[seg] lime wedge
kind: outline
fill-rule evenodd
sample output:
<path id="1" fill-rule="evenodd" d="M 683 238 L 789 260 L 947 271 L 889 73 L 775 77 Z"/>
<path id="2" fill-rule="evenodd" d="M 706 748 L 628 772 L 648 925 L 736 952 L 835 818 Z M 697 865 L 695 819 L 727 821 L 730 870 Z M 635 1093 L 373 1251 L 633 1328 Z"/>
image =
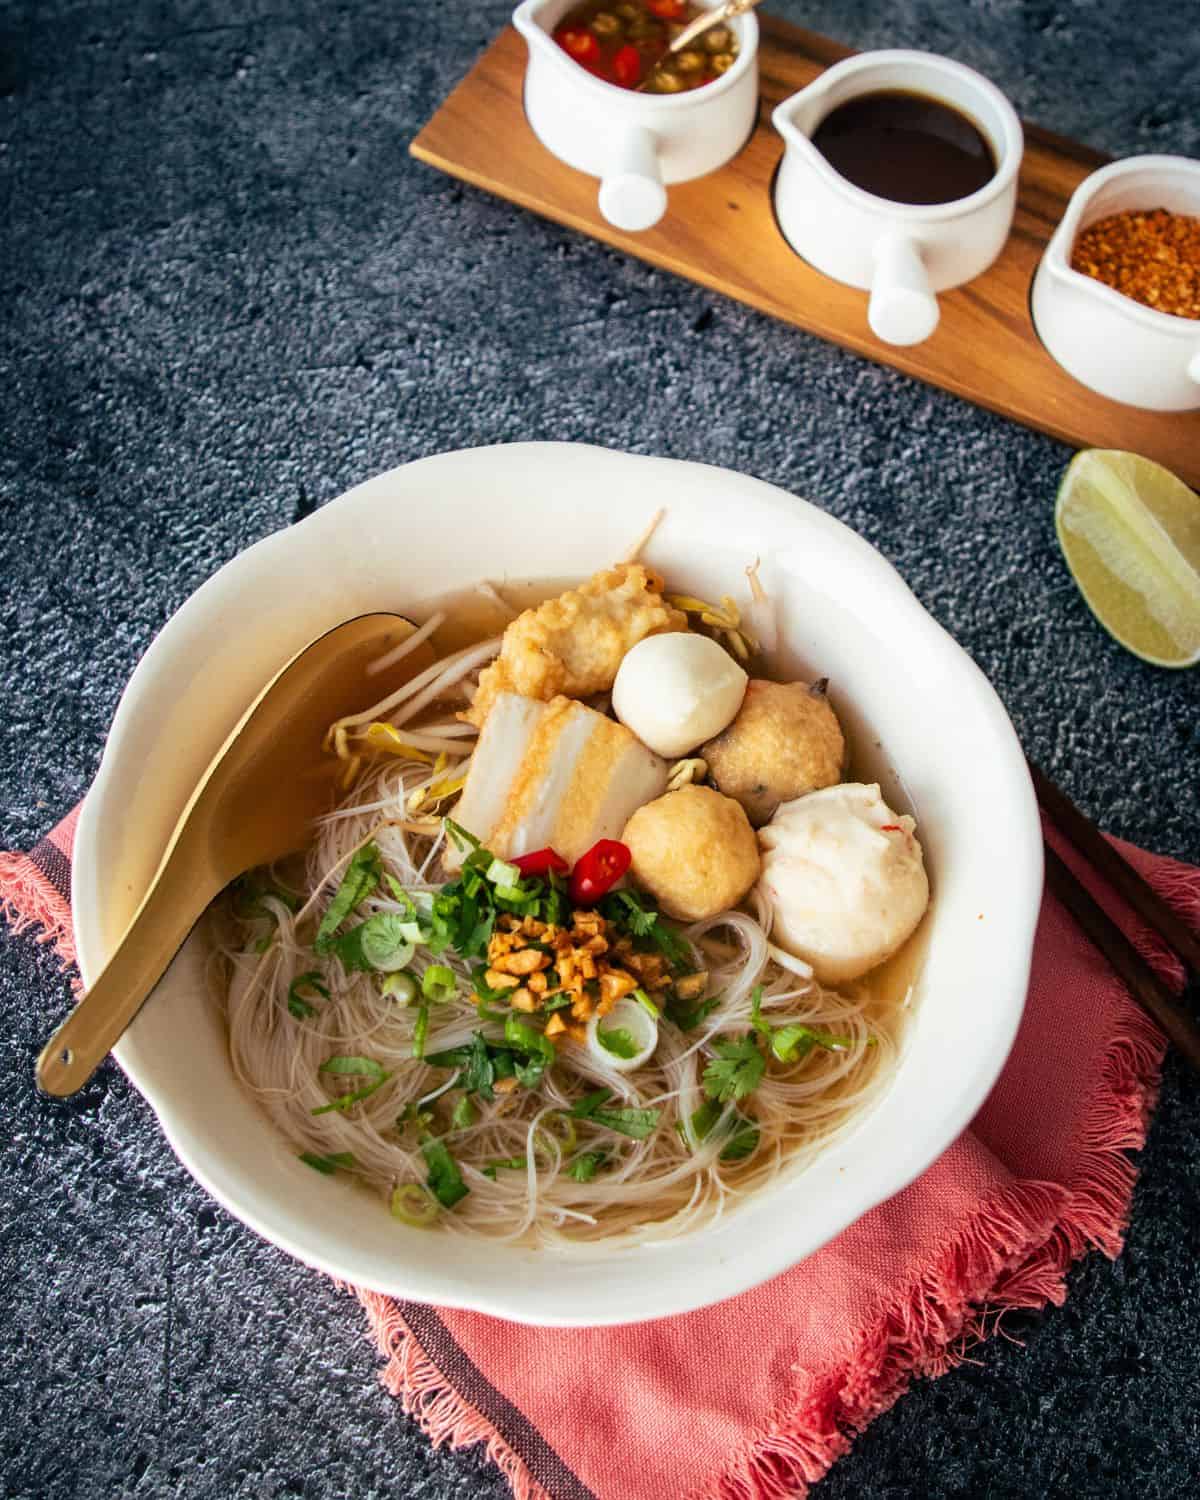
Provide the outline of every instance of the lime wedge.
<path id="1" fill-rule="evenodd" d="M 1092 613 L 1117 641 L 1146 662 L 1179 669 L 1200 661 L 1200 498 L 1169 470 L 1134 453 L 1094 449 L 1080 452 L 1068 466 L 1057 495 L 1055 519 L 1059 543 L 1070 570 Z"/>

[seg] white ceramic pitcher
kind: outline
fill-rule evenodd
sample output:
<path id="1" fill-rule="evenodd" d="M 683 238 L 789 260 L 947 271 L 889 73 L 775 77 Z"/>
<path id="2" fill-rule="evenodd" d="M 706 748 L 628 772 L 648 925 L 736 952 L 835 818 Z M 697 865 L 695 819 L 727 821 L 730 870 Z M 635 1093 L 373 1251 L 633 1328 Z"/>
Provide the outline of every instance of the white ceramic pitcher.
<path id="1" fill-rule="evenodd" d="M 978 73 L 950 59 L 918 51 L 890 50 L 860 54 L 835 65 L 777 107 L 771 120 L 787 145 L 773 192 L 779 226 L 793 248 L 814 267 L 836 280 L 871 292 L 867 320 L 878 338 L 895 345 L 917 344 L 934 332 L 939 315 L 935 293 L 963 284 L 982 273 L 1001 252 L 1012 224 L 1024 136 L 1016 113 L 1003 94 Z M 996 172 L 982 188 L 964 198 L 941 204 L 913 205 L 888 200 L 860 189 L 841 176 L 817 149 L 810 138 L 832 110 L 854 97 L 882 91 L 903 91 L 927 95 L 970 117 L 988 142 L 996 162 Z"/>
<path id="2" fill-rule="evenodd" d="M 666 184 L 689 180 L 716 170 L 739 151 L 753 129 L 757 112 L 757 19 L 750 13 L 728 22 L 738 41 L 738 56 L 725 74 L 703 87 L 674 95 L 636 93 L 593 76 L 572 59 L 553 39 L 552 33 L 576 0 L 525 0 L 513 14 L 513 23 L 528 44 L 529 56 L 525 79 L 524 109 L 531 128 L 548 150 L 572 167 L 600 179 L 598 202 L 602 215 L 618 228 L 634 232 L 652 227 L 666 211 Z"/>

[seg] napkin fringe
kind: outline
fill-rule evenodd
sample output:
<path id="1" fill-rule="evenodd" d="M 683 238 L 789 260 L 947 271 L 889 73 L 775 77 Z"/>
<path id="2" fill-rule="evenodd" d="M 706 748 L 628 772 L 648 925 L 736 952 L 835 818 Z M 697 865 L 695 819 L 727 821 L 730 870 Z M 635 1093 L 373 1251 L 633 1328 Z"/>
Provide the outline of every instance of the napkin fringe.
<path id="1" fill-rule="evenodd" d="M 38 944 L 49 944 L 63 968 L 72 967 L 76 961 L 69 907 L 51 883 L 26 854 L 0 852 L 0 916 L 13 935 L 27 934 Z"/>
<path id="2" fill-rule="evenodd" d="M 453 1450 L 484 1443 L 486 1458 L 501 1470 L 513 1491 L 514 1500 L 554 1500 L 547 1490 L 533 1477 L 527 1466 L 486 1417 L 461 1397 L 407 1327 L 394 1299 L 382 1294 L 356 1289 L 356 1295 L 365 1309 L 378 1349 L 387 1362 L 380 1375 L 381 1383 L 415 1421 L 436 1448 L 448 1444 Z"/>
<path id="3" fill-rule="evenodd" d="M 1071 1264 L 1093 1246 L 1113 1259 L 1121 1251 L 1137 1169 L 1127 1152 L 1143 1147 L 1166 1044 L 1152 1023 L 1130 1003 L 1105 1060 L 1098 1096 L 1081 1121 L 1075 1179 L 1070 1185 L 1017 1180 L 993 1195 L 923 1274 L 885 1308 L 839 1369 L 816 1390 L 792 1399 L 765 1430 L 754 1436 L 713 1487 L 695 1491 L 689 1500 L 797 1500 L 850 1448 L 854 1437 L 897 1401 L 915 1377 L 940 1375 L 963 1361 L 972 1347 L 996 1329 L 1006 1312 L 1062 1305 L 1066 1296 L 1065 1274 Z"/>

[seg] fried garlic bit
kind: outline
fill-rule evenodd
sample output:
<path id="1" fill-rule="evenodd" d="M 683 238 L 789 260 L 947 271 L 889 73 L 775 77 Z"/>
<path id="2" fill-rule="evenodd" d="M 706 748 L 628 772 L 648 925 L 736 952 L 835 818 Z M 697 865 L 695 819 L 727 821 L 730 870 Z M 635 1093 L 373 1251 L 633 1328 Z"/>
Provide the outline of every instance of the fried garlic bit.
<path id="1" fill-rule="evenodd" d="M 545 1029 L 547 1037 L 566 1036 L 582 1045 L 586 1040 L 585 1024 L 593 1015 L 606 1016 L 620 1000 L 641 987 L 651 994 L 660 994 L 670 985 L 671 975 L 662 954 L 637 952 L 629 937 L 616 932 L 598 910 L 574 910 L 569 927 L 547 924 L 529 916 L 502 915 L 489 941 L 485 981 L 514 1011 L 534 1012 L 561 995 L 570 1005 L 553 1011 Z"/>
<path id="2" fill-rule="evenodd" d="M 579 699 L 610 690 L 624 654 L 647 635 L 687 629 L 686 615 L 663 601 L 661 575 L 636 562 L 601 571 L 579 587 L 524 612 L 505 629 L 500 656 L 480 674 L 479 687 L 470 708 L 460 717 L 481 727 L 498 695 L 506 691 L 544 702 L 560 695 Z"/>

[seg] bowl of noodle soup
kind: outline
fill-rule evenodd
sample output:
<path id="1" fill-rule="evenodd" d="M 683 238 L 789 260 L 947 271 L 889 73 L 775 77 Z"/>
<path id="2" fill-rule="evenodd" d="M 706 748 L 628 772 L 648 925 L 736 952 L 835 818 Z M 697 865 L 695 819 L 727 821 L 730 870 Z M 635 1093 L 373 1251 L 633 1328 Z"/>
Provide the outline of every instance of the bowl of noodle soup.
<path id="1" fill-rule="evenodd" d="M 230 1212 L 303 1261 L 365 1288 L 547 1325 L 619 1324 L 687 1311 L 735 1294 L 793 1265 L 925 1169 L 967 1125 L 1005 1062 L 1023 1006 L 1041 885 L 1040 829 L 1019 743 L 989 684 L 870 545 L 811 505 L 729 471 L 566 444 L 523 444 L 439 455 L 377 477 L 239 556 L 199 589 L 152 643 L 124 695 L 77 833 L 72 910 L 85 981 L 111 952 L 196 780 L 264 679 L 316 634 L 356 614 L 390 610 L 415 620 L 434 659 L 411 674 L 395 705 L 348 727 L 346 792 L 298 863 L 200 926 L 115 1052 L 187 1168 Z M 616 562 L 660 508 L 664 515 L 642 555 L 674 594 L 711 600 L 733 592 L 756 557 L 777 617 L 772 678 L 828 681 L 857 782 L 877 784 L 888 806 L 915 815 L 934 897 L 913 939 L 862 981 L 824 985 L 775 946 L 755 896 L 699 920 L 657 918 L 686 951 L 669 976 L 615 911 L 604 932 L 614 968 L 627 961 L 658 1018 L 654 1055 L 632 1072 L 582 1043 L 584 1015 L 564 1009 L 566 1035 L 538 1068 L 543 1021 L 480 1002 L 473 982 L 487 963 L 427 942 L 433 902 L 450 881 L 479 885 L 487 865 L 465 845 L 445 864 L 445 812 L 476 735 L 462 717 L 514 613 Z M 507 906 L 503 871 L 484 891 L 502 929 L 533 953 L 560 944 L 554 976 L 587 944 L 590 920 L 552 906 L 548 880 L 518 883 L 543 904 Z M 353 923 L 378 918 L 370 935 L 409 919 L 403 970 L 344 962 Z M 315 930 L 352 868 L 371 866 L 374 883 L 320 950 Z M 761 1047 L 748 1094 L 709 1087 L 714 1060 L 732 1075 Z M 369 725 L 393 721 L 403 753 L 370 755 Z M 700 971 L 702 987 L 682 1010 L 671 983 Z"/>

